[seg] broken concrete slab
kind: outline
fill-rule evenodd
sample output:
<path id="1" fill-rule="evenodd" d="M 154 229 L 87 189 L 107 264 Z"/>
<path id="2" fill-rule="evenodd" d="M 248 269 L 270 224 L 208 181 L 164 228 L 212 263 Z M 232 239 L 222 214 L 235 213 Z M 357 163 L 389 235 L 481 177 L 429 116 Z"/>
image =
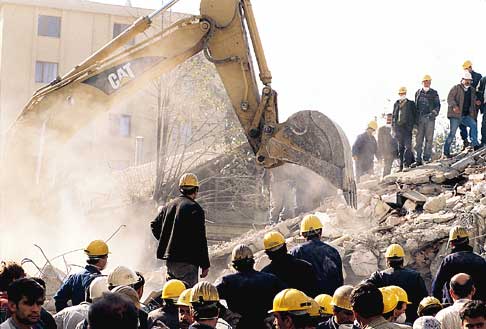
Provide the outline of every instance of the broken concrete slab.
<path id="1" fill-rule="evenodd" d="M 355 246 L 355 251 L 351 255 L 349 263 L 355 275 L 363 277 L 368 277 L 377 270 L 378 262 L 377 257 L 369 250 L 365 246 L 361 245 Z"/>
<path id="2" fill-rule="evenodd" d="M 423 209 L 429 213 L 436 213 L 446 208 L 446 198 L 444 195 L 440 195 L 440 196 L 429 198 L 425 204 L 424 205 Z"/>
<path id="3" fill-rule="evenodd" d="M 406 212 L 411 212 L 416 211 L 417 207 L 417 203 L 409 199 L 407 199 L 403 205 L 403 208 L 408 211 Z"/>
<path id="4" fill-rule="evenodd" d="M 442 213 L 424 213 L 418 216 L 417 219 L 419 221 L 426 222 L 443 223 L 448 222 L 452 220 L 456 217 L 456 214 L 452 212 Z"/>
<path id="5" fill-rule="evenodd" d="M 478 183 L 484 180 L 485 178 L 485 174 L 483 173 L 479 174 L 473 174 L 469 175 L 468 179 L 471 181 L 475 182 L 473 183 Z"/>

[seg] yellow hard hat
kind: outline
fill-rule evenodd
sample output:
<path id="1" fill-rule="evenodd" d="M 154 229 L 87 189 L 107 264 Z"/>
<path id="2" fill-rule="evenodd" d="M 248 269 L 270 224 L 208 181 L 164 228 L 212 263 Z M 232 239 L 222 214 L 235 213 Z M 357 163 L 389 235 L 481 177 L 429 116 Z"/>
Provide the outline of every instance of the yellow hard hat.
<path id="1" fill-rule="evenodd" d="M 186 306 L 190 307 L 191 305 L 191 289 L 187 289 L 181 292 L 180 295 L 175 305 L 180 306 Z"/>
<path id="2" fill-rule="evenodd" d="M 285 289 L 280 292 L 274 297 L 272 310 L 268 313 L 277 312 L 295 312 L 308 313 L 311 306 L 311 302 L 309 301 L 309 297 L 302 292 L 296 289 L 291 288 L 289 289 Z"/>
<path id="3" fill-rule="evenodd" d="M 470 60 L 466 60 L 463 64 L 463 66 L 462 64 L 463 69 L 467 69 L 471 67 L 472 67 L 472 62 Z"/>
<path id="4" fill-rule="evenodd" d="M 406 291 L 402 288 L 398 286 L 396 286 L 392 285 L 394 286 L 389 286 L 385 287 L 385 288 L 390 290 L 397 295 L 399 302 L 403 302 L 407 304 L 412 304 L 408 299 L 408 295 Z"/>
<path id="5" fill-rule="evenodd" d="M 84 251 L 89 257 L 94 257 L 92 258 L 98 257 L 105 256 L 109 254 L 109 250 L 108 246 L 104 241 L 100 240 L 95 240 L 91 242 L 90 242 L 88 246 L 86 247 Z"/>
<path id="6" fill-rule="evenodd" d="M 325 294 L 321 294 L 317 296 L 316 295 L 315 299 L 322 309 L 322 313 L 326 315 L 332 315 L 333 313 L 331 302 L 333 300 L 333 296 L 332 296 Z"/>
<path id="7" fill-rule="evenodd" d="M 178 299 L 181 294 L 186 288 L 185 284 L 180 280 L 174 279 L 173 279 L 166 282 L 163 287 L 162 294 L 162 299 L 171 299 L 175 300 Z"/>
<path id="8" fill-rule="evenodd" d="M 425 81 L 431 81 L 432 80 L 430 75 L 426 74 L 426 76 L 425 74 L 422 80 L 422 82 Z"/>
<path id="9" fill-rule="evenodd" d="M 379 289 L 382 294 L 383 302 L 384 306 L 383 313 L 384 314 L 388 313 L 394 310 L 397 306 L 399 302 L 398 296 L 391 290 L 389 289 L 383 288 L 379 288 Z"/>
<path id="10" fill-rule="evenodd" d="M 135 271 L 127 267 L 123 266 L 117 266 L 108 276 L 108 283 L 110 287 L 115 287 L 124 285 L 129 286 L 139 282 L 139 278 Z"/>
<path id="11" fill-rule="evenodd" d="M 376 121 L 370 121 L 368 124 L 368 128 L 370 128 L 376 131 L 378 129 L 378 125 Z"/>
<path id="12" fill-rule="evenodd" d="M 401 258 L 405 257 L 405 253 L 402 247 L 398 244 L 392 244 L 386 249 L 385 256 L 386 258 L 390 258 L 401 257 Z"/>
<path id="13" fill-rule="evenodd" d="M 407 88 L 405 87 L 400 87 L 398 93 L 399 94 L 406 94 L 407 92 Z"/>
<path id="14" fill-rule="evenodd" d="M 233 262 L 246 259 L 253 259 L 253 253 L 251 249 L 246 245 L 242 244 L 239 244 L 233 248 L 231 258 L 232 262 Z"/>
<path id="15" fill-rule="evenodd" d="M 300 234 L 324 228 L 319 218 L 315 215 L 306 215 L 302 221 L 301 220 L 300 229 Z"/>
<path id="16" fill-rule="evenodd" d="M 443 307 L 440 301 L 436 298 L 432 296 L 428 296 L 424 298 L 423 298 L 419 304 L 418 306 L 417 313 L 420 317 L 421 315 L 421 313 L 427 308 L 434 305 L 438 306 L 441 308 Z"/>
<path id="17" fill-rule="evenodd" d="M 349 285 L 345 285 L 340 287 L 334 292 L 331 303 L 332 307 L 333 306 L 348 310 L 352 310 L 352 307 L 350 299 L 351 293 L 353 289 L 353 286 Z"/>
<path id="18" fill-rule="evenodd" d="M 311 305 L 308 311 L 308 314 L 312 317 L 319 317 L 323 315 L 322 309 L 318 302 L 311 298 L 308 298 L 309 301 Z"/>
<path id="19" fill-rule="evenodd" d="M 179 182 L 179 186 L 182 187 L 199 187 L 199 183 L 198 179 L 196 175 L 191 173 L 187 173 L 183 175 L 182 175 Z"/>
<path id="20" fill-rule="evenodd" d="M 275 250 L 282 246 L 284 243 L 285 245 L 285 239 L 283 235 L 279 232 L 275 231 L 271 231 L 271 232 L 266 233 L 264 237 L 264 249 L 267 250 Z"/>
<path id="21" fill-rule="evenodd" d="M 190 299 L 191 303 L 204 303 L 219 302 L 219 295 L 217 290 L 215 286 L 210 283 L 206 281 L 203 281 L 196 284 L 191 290 L 191 294 Z"/>
<path id="22" fill-rule="evenodd" d="M 449 242 L 455 240 L 469 237 L 469 234 L 465 228 L 461 226 L 454 226 L 454 227 L 450 229 L 449 236 Z"/>

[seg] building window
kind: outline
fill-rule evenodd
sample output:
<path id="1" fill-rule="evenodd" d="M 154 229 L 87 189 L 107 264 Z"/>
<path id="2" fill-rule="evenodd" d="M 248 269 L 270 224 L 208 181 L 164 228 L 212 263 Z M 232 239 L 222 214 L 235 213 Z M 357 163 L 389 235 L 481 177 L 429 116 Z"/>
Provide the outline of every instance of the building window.
<path id="1" fill-rule="evenodd" d="M 61 22 L 61 17 L 52 16 L 40 15 L 38 19 L 38 35 L 41 36 L 45 36 L 49 37 L 60 38 Z"/>
<path id="2" fill-rule="evenodd" d="M 111 114 L 109 115 L 110 127 L 110 134 L 113 136 L 130 137 L 131 135 L 131 115 L 127 115 L 123 114 L 124 115 L 115 114 Z"/>
<path id="3" fill-rule="evenodd" d="M 49 83 L 56 79 L 58 75 L 58 63 L 46 62 L 38 61 L 36 62 L 35 75 L 35 82 L 38 83 Z"/>
<path id="4" fill-rule="evenodd" d="M 119 35 L 129 27 L 131 26 L 130 24 L 116 23 L 114 23 L 113 30 L 113 38 L 115 38 Z M 128 45 L 134 45 L 135 43 L 135 39 L 133 39 L 128 42 Z"/>

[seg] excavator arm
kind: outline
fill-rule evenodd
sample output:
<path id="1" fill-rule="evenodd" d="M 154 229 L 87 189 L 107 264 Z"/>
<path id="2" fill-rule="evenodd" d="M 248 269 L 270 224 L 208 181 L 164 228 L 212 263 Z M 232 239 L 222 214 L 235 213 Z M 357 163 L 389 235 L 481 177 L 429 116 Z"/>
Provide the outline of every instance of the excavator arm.
<path id="1" fill-rule="evenodd" d="M 348 203 L 356 208 L 356 192 L 349 144 L 342 130 L 322 113 L 314 111 L 297 112 L 284 123 L 278 122 L 277 92 L 271 88 L 272 77 L 267 65 L 252 9 L 250 0 L 201 0 L 200 16 L 184 19 L 155 35 L 127 49 L 123 49 L 127 42 L 150 27 L 153 18 L 177 2 L 174 0 L 153 14 L 139 19 L 127 30 L 64 76 L 36 92 L 26 106 L 10 131 L 5 160 L 11 163 L 30 161 L 32 169 L 28 175 L 24 169 L 14 168 L 12 177 L 21 177 L 25 187 L 38 180 L 42 171 L 42 154 L 53 154 L 56 147 L 70 139 L 74 134 L 93 120 L 97 115 L 119 103 L 154 79 L 200 52 L 215 65 L 251 147 L 255 153 L 257 163 L 267 168 L 272 168 L 287 162 L 307 167 L 327 179 L 334 185 L 342 190 Z M 263 89 L 260 94 L 250 49 L 250 44 L 256 57 Z M 39 144 L 31 142 L 40 140 Z"/>

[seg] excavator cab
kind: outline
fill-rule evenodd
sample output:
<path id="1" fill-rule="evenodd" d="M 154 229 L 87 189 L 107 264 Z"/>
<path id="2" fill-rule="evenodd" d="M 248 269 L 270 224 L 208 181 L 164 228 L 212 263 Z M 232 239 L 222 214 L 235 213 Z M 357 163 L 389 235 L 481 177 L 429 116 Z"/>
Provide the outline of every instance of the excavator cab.
<path id="1" fill-rule="evenodd" d="M 138 19 L 132 26 L 66 74 L 36 92 L 26 106 L 10 131 L 4 160 L 11 164 L 25 163 L 25 159 L 34 159 L 20 169 L 17 168 L 6 177 L 27 188 L 38 179 L 42 169 L 42 160 L 55 153 L 54 146 L 67 141 L 80 129 L 93 120 L 96 116 L 140 89 L 149 82 L 200 52 L 216 67 L 258 164 L 266 168 L 273 168 L 288 162 L 306 167 L 329 180 L 333 185 L 342 190 L 349 205 L 356 207 L 356 189 L 349 143 L 341 128 L 321 112 L 313 111 L 297 112 L 284 122 L 278 120 L 277 92 L 271 86 L 272 77 L 267 65 L 250 0 L 201 0 L 200 15 L 181 20 L 160 32 L 128 48 L 123 48 L 136 36 L 147 30 L 156 16 L 167 10 L 180 0 L 172 0 L 151 15 Z M 263 85 L 261 92 L 257 83 L 256 70 L 250 47 L 255 55 L 259 73 L 259 79 Z M 41 139 L 41 147 L 27 141 Z"/>

